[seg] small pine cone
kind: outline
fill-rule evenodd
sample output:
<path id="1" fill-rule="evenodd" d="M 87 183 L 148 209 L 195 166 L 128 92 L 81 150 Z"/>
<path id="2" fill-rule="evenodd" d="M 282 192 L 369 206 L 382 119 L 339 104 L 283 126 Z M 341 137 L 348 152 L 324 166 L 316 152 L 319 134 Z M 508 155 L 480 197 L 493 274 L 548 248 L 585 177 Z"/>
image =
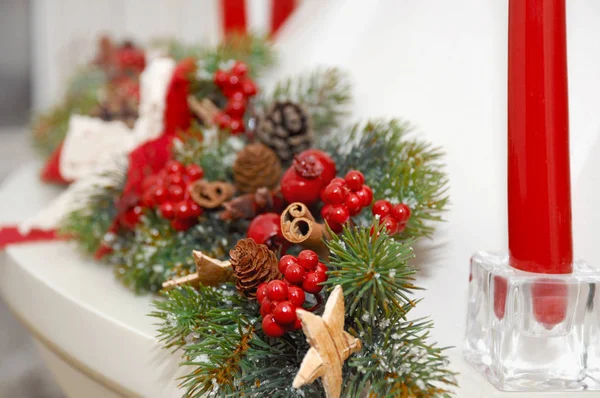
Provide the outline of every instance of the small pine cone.
<path id="1" fill-rule="evenodd" d="M 255 132 L 257 139 L 274 150 L 285 165 L 293 160 L 294 155 L 299 153 L 307 149 L 313 145 L 314 137 L 310 124 L 310 117 L 303 107 L 295 103 L 289 101 L 279 102 L 279 101 L 272 104 L 267 113 L 258 117 Z"/>
<path id="2" fill-rule="evenodd" d="M 244 193 L 254 193 L 258 188 L 265 187 L 271 189 L 277 186 L 282 172 L 281 165 L 276 153 L 268 147 L 260 143 L 254 143 L 246 146 L 243 150 L 239 152 L 233 166 L 233 174 L 238 190 Z"/>
<path id="3" fill-rule="evenodd" d="M 234 276 L 236 280 L 236 287 L 239 292 L 245 296 L 252 299 L 256 298 L 256 292 L 259 285 L 265 282 L 269 282 L 276 279 L 280 279 L 281 275 L 278 269 L 278 262 L 275 253 L 268 249 L 266 245 L 260 244 L 256 244 L 254 240 L 248 238 L 238 241 L 236 245 L 230 252 L 231 263 Z"/>

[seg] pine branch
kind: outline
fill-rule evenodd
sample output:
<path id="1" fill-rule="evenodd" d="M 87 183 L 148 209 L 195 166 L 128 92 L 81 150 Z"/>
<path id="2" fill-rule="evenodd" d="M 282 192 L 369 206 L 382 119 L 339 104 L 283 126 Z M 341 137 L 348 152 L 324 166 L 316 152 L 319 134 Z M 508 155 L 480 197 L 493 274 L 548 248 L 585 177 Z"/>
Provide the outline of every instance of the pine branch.
<path id="1" fill-rule="evenodd" d="M 79 246 L 85 253 L 94 254 L 102 243 L 104 237 L 116 216 L 117 211 L 115 206 L 115 202 L 123 190 L 124 182 L 124 175 L 112 174 L 109 179 L 114 183 L 107 185 L 93 187 L 82 201 L 81 207 L 71 212 L 61 223 L 59 230 L 61 234 L 74 238 L 77 242 Z"/>
<path id="2" fill-rule="evenodd" d="M 264 110 L 271 102 L 288 100 L 301 104 L 306 108 L 311 118 L 312 127 L 319 139 L 328 134 L 342 123 L 344 118 L 348 115 L 349 111 L 348 107 L 352 100 L 350 84 L 347 75 L 337 68 L 330 68 L 326 69 L 318 69 L 309 75 L 286 79 L 278 83 L 271 94 L 263 96 L 261 103 Z"/>
<path id="3" fill-rule="evenodd" d="M 396 237 L 400 239 L 431 237 L 434 229 L 430 221 L 442 221 L 441 213 L 448 207 L 448 179 L 442 162 L 443 152 L 438 148 L 424 141 L 410 137 L 411 131 L 409 126 L 396 120 L 370 122 L 363 126 L 354 125 L 348 131 L 342 130 L 328 142 L 323 144 L 324 149 L 332 155 L 338 167 L 338 175 L 343 175 L 351 169 L 361 170 L 365 176 L 366 182 L 373 189 L 375 199 L 387 199 L 394 203 L 406 203 L 411 209 L 412 215 L 403 233 Z M 356 220 L 360 225 L 371 225 L 372 219 L 370 211 L 364 211 Z"/>

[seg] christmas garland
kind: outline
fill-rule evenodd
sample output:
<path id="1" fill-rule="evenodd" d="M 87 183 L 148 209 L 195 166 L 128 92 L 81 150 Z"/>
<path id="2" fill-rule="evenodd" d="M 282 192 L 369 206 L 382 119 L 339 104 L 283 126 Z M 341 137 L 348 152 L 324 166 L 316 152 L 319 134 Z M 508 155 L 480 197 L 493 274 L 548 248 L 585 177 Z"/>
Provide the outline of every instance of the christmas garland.
<path id="1" fill-rule="evenodd" d="M 415 137 L 408 125 L 396 120 L 377 120 L 347 125 L 350 88 L 345 75 L 335 68 L 323 69 L 279 83 L 270 93 L 259 92 L 252 73 L 271 61 L 271 52 L 256 44 L 244 46 L 245 56 L 221 49 L 192 55 L 180 61 L 168 86 L 163 134 L 131 151 L 123 171 L 106 176 L 109 182 L 96 186 L 62 223 L 62 232 L 76 239 L 83 250 L 114 266 L 116 276 L 136 293 L 159 292 L 164 296 L 154 302 L 160 342 L 180 354 L 190 371 L 181 381 L 185 396 L 309 397 L 421 397 L 448 396 L 455 382 L 443 349 L 427 340 L 432 324 L 428 319 L 410 319 L 408 312 L 416 305 L 412 246 L 418 238 L 430 237 L 448 202 L 441 150 Z"/>

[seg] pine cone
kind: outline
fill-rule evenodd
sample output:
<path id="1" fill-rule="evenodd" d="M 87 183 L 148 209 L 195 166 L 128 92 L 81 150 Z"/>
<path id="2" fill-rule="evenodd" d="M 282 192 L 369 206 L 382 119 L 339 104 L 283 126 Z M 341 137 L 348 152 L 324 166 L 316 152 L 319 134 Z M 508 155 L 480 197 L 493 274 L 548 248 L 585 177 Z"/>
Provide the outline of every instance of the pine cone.
<path id="1" fill-rule="evenodd" d="M 308 114 L 304 108 L 297 104 L 289 101 L 281 102 L 272 103 L 266 114 L 258 117 L 255 132 L 257 139 L 274 150 L 277 154 L 284 164 L 291 162 L 295 154 L 302 152 L 312 146 L 314 140 L 314 136 L 309 121 L 310 119 Z"/>
<path id="2" fill-rule="evenodd" d="M 261 244 L 257 244 L 250 238 L 239 240 L 233 250 L 230 250 L 230 255 L 233 272 L 236 282 L 236 288 L 240 293 L 249 298 L 255 298 L 257 289 L 260 284 L 281 278 L 278 268 L 278 262 L 275 253 L 269 250 L 266 245 Z"/>
<path id="3" fill-rule="evenodd" d="M 244 193 L 254 193 L 257 189 L 262 187 L 273 188 L 278 185 L 281 174 L 281 165 L 276 153 L 266 146 L 260 143 L 254 143 L 246 146 L 243 150 L 239 152 L 233 166 L 233 174 L 238 190 Z"/>

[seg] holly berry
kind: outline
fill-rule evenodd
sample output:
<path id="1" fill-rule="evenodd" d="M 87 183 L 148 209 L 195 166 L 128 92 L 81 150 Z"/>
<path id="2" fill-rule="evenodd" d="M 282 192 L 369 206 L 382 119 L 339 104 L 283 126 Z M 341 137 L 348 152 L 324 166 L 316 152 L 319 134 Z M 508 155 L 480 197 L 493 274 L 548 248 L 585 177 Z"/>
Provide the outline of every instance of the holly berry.
<path id="1" fill-rule="evenodd" d="M 373 200 L 373 192 L 371 188 L 369 186 L 363 185 L 362 189 L 358 191 L 355 192 L 355 195 L 359 197 L 361 200 L 362 207 L 366 207 L 370 206 Z"/>
<path id="2" fill-rule="evenodd" d="M 310 271 L 315 269 L 319 263 L 318 255 L 314 251 L 310 250 L 302 250 L 298 256 L 297 261 L 306 271 Z"/>
<path id="3" fill-rule="evenodd" d="M 278 267 L 281 274 L 285 274 L 286 270 L 288 266 L 298 264 L 297 260 L 294 256 L 290 255 L 284 255 L 279 261 L 279 263 Z"/>
<path id="4" fill-rule="evenodd" d="M 267 314 L 263 319 L 262 324 L 262 328 L 265 334 L 271 337 L 281 337 L 285 332 L 284 328 L 277 323 L 273 314 Z"/>
<path id="5" fill-rule="evenodd" d="M 390 235 L 392 235 L 396 233 L 398 229 L 398 222 L 390 215 L 388 215 L 383 218 L 381 222 L 385 227 L 387 231 Z"/>
<path id="6" fill-rule="evenodd" d="M 214 75 L 214 82 L 218 87 L 223 88 L 227 82 L 228 80 L 228 75 L 225 71 L 219 70 L 217 70 Z"/>
<path id="7" fill-rule="evenodd" d="M 326 265 L 320 262 L 319 262 L 316 268 L 315 267 L 315 272 L 320 273 L 327 275 L 327 273 L 328 269 Z"/>
<path id="8" fill-rule="evenodd" d="M 160 205 L 160 212 L 163 218 L 170 219 L 174 218 L 175 214 L 175 210 L 174 206 L 172 202 L 166 202 Z"/>
<path id="9" fill-rule="evenodd" d="M 350 193 L 346 198 L 345 202 L 344 203 L 350 214 L 352 216 L 359 214 L 362 209 L 363 205 L 363 202 L 356 193 Z"/>
<path id="10" fill-rule="evenodd" d="M 203 169 L 199 166 L 195 164 L 191 164 L 187 166 L 185 171 L 187 176 L 192 180 L 190 181 L 195 181 L 203 178 L 204 174 Z"/>
<path id="11" fill-rule="evenodd" d="M 263 283 L 259 285 L 259 286 L 256 293 L 257 301 L 260 303 L 262 303 L 264 298 L 266 298 L 267 294 L 266 292 L 267 288 L 267 283 Z"/>
<path id="12" fill-rule="evenodd" d="M 305 292 L 300 287 L 294 286 L 289 286 L 288 289 L 288 298 L 292 304 L 296 305 L 298 307 L 302 307 L 305 301 Z"/>
<path id="13" fill-rule="evenodd" d="M 229 128 L 232 134 L 236 135 L 244 132 L 244 125 L 243 120 L 239 119 L 231 119 L 230 123 L 229 124 Z"/>
<path id="14" fill-rule="evenodd" d="M 372 210 L 372 214 L 376 216 L 378 216 L 382 218 L 390 214 L 392 209 L 392 206 L 390 202 L 386 200 L 377 200 L 373 205 Z"/>
<path id="15" fill-rule="evenodd" d="M 307 292 L 313 294 L 317 294 L 324 288 L 320 284 L 326 281 L 326 275 L 318 272 L 311 272 L 307 274 L 307 275 L 301 287 Z"/>
<path id="16" fill-rule="evenodd" d="M 166 165 L 165 168 L 169 174 L 181 174 L 184 170 L 184 166 L 180 163 L 174 160 L 170 160 Z"/>
<path id="17" fill-rule="evenodd" d="M 170 200 L 175 201 L 182 201 L 184 198 L 185 194 L 184 190 L 181 186 L 175 185 L 171 185 L 168 190 L 169 198 Z"/>
<path id="18" fill-rule="evenodd" d="M 230 72 L 239 77 L 244 77 L 247 75 L 248 71 L 248 65 L 244 63 L 239 61 L 234 64 Z"/>
<path id="19" fill-rule="evenodd" d="M 348 194 L 341 185 L 337 184 L 330 183 L 323 192 L 322 200 L 329 204 L 334 204 L 334 205 L 343 203 L 346 198 Z"/>
<path id="20" fill-rule="evenodd" d="M 272 301 L 282 301 L 287 299 L 288 289 L 287 285 L 283 281 L 279 280 L 274 280 L 269 282 L 266 289 L 267 291 L 267 298 Z"/>
<path id="21" fill-rule="evenodd" d="M 344 206 L 341 205 L 337 206 L 333 206 L 330 211 L 329 218 L 326 220 L 330 220 L 334 223 L 339 224 L 343 224 L 347 222 L 349 220 L 350 216 L 349 209 Z"/>
<path id="22" fill-rule="evenodd" d="M 285 271 L 284 276 L 286 280 L 293 284 L 300 284 L 303 282 L 305 275 L 305 269 L 298 264 L 292 264 L 287 267 Z"/>
<path id="23" fill-rule="evenodd" d="M 364 176 L 361 172 L 354 170 L 352 170 L 347 173 L 345 177 L 345 181 L 347 185 L 351 190 L 355 192 L 361 189 L 365 181 Z"/>
<path id="24" fill-rule="evenodd" d="M 273 314 L 275 321 L 279 324 L 288 324 L 293 323 L 297 320 L 296 313 L 296 306 L 289 301 L 280 302 L 274 309 Z"/>
<path id="25" fill-rule="evenodd" d="M 393 207 L 391 211 L 391 214 L 399 223 L 404 224 L 408 221 L 411 215 L 411 211 L 409 207 L 403 203 L 401 203 L 394 206 Z"/>

